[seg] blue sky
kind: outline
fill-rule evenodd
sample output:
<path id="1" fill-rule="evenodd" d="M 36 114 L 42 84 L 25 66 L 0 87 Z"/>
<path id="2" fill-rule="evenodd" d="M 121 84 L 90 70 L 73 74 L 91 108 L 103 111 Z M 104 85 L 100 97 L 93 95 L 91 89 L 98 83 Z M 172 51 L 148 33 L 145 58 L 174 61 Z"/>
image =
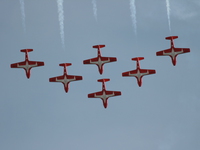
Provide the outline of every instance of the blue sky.
<path id="1" fill-rule="evenodd" d="M 26 32 L 24 32 L 20 7 L 20 1 L 8 0 L 10 1 L 0 1 L 0 17 L 1 21 L 0 36 L 1 45 L 0 64 L 1 72 L 0 85 L 0 149 L 5 150 L 36 150 L 56 150 L 78 150 L 82 149 L 91 150 L 123 150 L 189 150 L 200 150 L 200 127 L 199 76 L 200 53 L 199 49 L 200 23 L 200 2 L 196 0 L 178 0 L 170 1 L 170 8 L 171 34 L 169 30 L 165 0 L 148 1 L 144 0 L 136 0 L 137 37 L 132 24 L 129 0 L 96 0 L 97 8 L 97 22 L 94 16 L 92 0 L 64 0 L 64 34 L 65 49 L 62 48 L 56 0 L 30 0 L 24 2 Z M 177 66 L 173 66 L 169 57 L 157 57 L 155 52 L 169 48 L 170 44 L 164 37 L 172 35 L 179 36 L 175 41 L 175 47 L 190 48 L 192 52 L 177 56 Z M 117 57 L 118 61 L 105 65 L 103 75 L 99 74 L 96 65 L 83 65 L 82 61 L 96 56 L 97 51 L 91 47 L 98 44 L 103 44 L 107 46 L 101 50 L 103 56 Z M 24 54 L 19 49 L 30 48 L 35 50 L 29 53 L 30 60 L 45 61 L 45 66 L 31 69 L 31 79 L 26 78 L 24 70 L 20 69 L 11 69 L 10 64 L 24 60 Z M 135 78 L 122 77 L 120 73 L 135 69 L 136 63 L 130 59 L 134 57 L 146 57 L 140 63 L 142 69 L 156 69 L 156 75 L 144 76 L 142 88 L 138 86 Z M 106 84 L 108 90 L 122 91 L 122 96 L 113 97 L 108 100 L 108 108 L 104 109 L 101 99 L 87 99 L 87 94 L 101 90 L 101 84 L 96 81 L 102 78 L 111 78 Z M 71 82 L 69 92 L 65 94 L 62 83 L 50 83 L 48 78 L 62 75 L 64 69 L 58 65 L 62 63 L 73 63 L 68 68 L 68 74 L 83 76 L 83 81 Z"/>

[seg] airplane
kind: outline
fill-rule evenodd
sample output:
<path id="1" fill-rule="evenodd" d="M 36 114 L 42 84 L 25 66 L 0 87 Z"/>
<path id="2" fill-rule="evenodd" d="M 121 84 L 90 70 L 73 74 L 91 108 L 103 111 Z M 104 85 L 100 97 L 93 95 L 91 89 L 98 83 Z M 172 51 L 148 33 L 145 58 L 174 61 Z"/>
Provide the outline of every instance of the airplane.
<path id="1" fill-rule="evenodd" d="M 93 48 L 97 48 L 98 50 L 98 56 L 94 58 L 88 59 L 83 61 L 83 64 L 96 64 L 98 67 L 99 73 L 102 74 L 103 74 L 103 66 L 105 63 L 109 63 L 112 62 L 117 61 L 117 58 L 115 57 L 102 57 L 101 54 L 100 48 L 102 48 L 106 46 L 104 45 L 97 45 L 93 46 Z"/>
<path id="2" fill-rule="evenodd" d="M 157 72 L 154 70 L 146 69 L 142 69 L 141 70 L 139 61 L 144 59 L 144 57 L 135 57 L 137 58 L 132 58 L 132 60 L 137 62 L 137 66 L 136 64 L 137 68 L 135 70 L 124 72 L 122 74 L 123 77 L 129 77 L 131 76 L 136 77 L 137 81 L 137 82 L 140 88 L 142 85 L 142 77 L 145 75 L 155 74 Z"/>
<path id="3" fill-rule="evenodd" d="M 110 97 L 117 96 L 121 95 L 121 92 L 119 91 L 107 91 L 106 89 L 105 82 L 110 81 L 110 79 L 100 79 L 96 81 L 101 82 L 102 82 L 102 91 L 97 92 L 88 94 L 88 98 L 101 98 L 103 103 L 104 108 L 107 108 L 108 102 L 108 98 Z"/>
<path id="4" fill-rule="evenodd" d="M 164 50 L 156 52 L 156 55 L 159 56 L 170 56 L 172 61 L 172 63 L 175 67 L 176 63 L 176 58 L 178 54 L 181 54 L 190 52 L 190 49 L 188 48 L 175 48 L 174 46 L 174 42 L 173 40 L 178 38 L 178 36 L 170 36 L 165 38 L 166 40 L 170 40 L 171 42 L 171 48 Z"/>
<path id="5" fill-rule="evenodd" d="M 67 93 L 69 89 L 69 83 L 73 81 L 82 80 L 82 76 L 69 75 L 68 76 L 66 67 L 69 66 L 73 65 L 70 63 L 62 63 L 60 64 L 59 65 L 59 66 L 63 66 L 64 67 L 64 71 L 63 75 L 55 77 L 49 78 L 49 82 L 59 82 L 63 83 L 66 94 Z"/>
<path id="6" fill-rule="evenodd" d="M 25 61 L 20 62 L 11 64 L 10 67 L 13 68 L 23 68 L 25 70 L 27 78 L 30 78 L 31 72 L 31 70 L 30 72 L 31 68 L 35 67 L 44 66 L 44 62 L 36 61 L 30 61 L 28 56 L 28 52 L 30 52 L 34 50 L 32 49 L 23 49 L 19 51 L 26 53 L 25 54 Z"/>

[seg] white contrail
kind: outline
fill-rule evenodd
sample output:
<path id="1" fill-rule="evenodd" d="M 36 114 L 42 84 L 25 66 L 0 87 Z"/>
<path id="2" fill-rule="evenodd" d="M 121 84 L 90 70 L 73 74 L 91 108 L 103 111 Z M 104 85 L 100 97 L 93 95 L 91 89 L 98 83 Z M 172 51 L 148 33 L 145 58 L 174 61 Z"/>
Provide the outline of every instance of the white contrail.
<path id="1" fill-rule="evenodd" d="M 58 12 L 58 16 L 60 28 L 60 31 L 61 41 L 63 49 L 65 48 L 65 43 L 64 40 L 65 42 L 64 38 L 65 40 L 64 35 L 64 15 L 63 4 L 63 0 L 57 0 Z"/>
<path id="2" fill-rule="evenodd" d="M 166 0 L 167 14 L 168 18 L 169 30 L 171 33 L 171 27 L 170 14 L 170 0 Z"/>
<path id="3" fill-rule="evenodd" d="M 25 19 L 25 11 L 24 0 L 19 0 L 20 2 L 20 6 L 22 18 L 22 25 L 24 30 L 24 34 L 26 32 L 26 28 Z"/>
<path id="4" fill-rule="evenodd" d="M 132 21 L 134 29 L 135 35 L 137 35 L 137 26 L 136 13 L 136 9 L 135 0 L 130 0 L 130 8 Z"/>
<path id="5" fill-rule="evenodd" d="M 93 11 L 96 22 L 97 20 L 97 5 L 96 0 L 92 0 L 93 7 Z"/>

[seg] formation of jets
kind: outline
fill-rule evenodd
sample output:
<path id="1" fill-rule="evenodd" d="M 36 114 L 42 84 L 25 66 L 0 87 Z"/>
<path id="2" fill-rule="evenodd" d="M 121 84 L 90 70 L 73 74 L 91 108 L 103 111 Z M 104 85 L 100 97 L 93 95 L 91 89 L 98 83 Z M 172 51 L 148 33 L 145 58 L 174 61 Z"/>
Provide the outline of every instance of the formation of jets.
<path id="1" fill-rule="evenodd" d="M 136 62 L 136 69 L 131 71 L 123 72 L 122 75 L 124 77 L 136 77 L 139 88 L 140 87 L 142 86 L 142 77 L 146 75 L 155 74 L 157 70 L 149 69 L 141 69 L 140 67 L 140 63 L 139 61 L 144 59 L 144 57 L 136 57 L 131 59 Z M 122 92 L 118 91 L 110 91 L 106 90 L 105 82 L 110 81 L 110 79 L 106 78 L 102 78 L 104 79 L 99 79 L 96 81 L 101 82 L 102 82 L 102 90 L 98 92 L 88 94 L 88 98 L 101 98 L 103 103 L 104 108 L 107 108 L 108 103 L 108 99 L 109 97 L 120 96 Z M 168 36 L 170 37 L 166 37 L 166 39 L 171 41 L 171 47 L 168 49 L 156 52 L 157 57 L 158 56 L 170 56 L 172 61 L 172 63 L 175 67 L 176 63 L 176 58 L 178 54 L 181 54 L 190 52 L 190 48 L 175 48 L 174 45 L 174 39 L 178 38 L 178 36 Z M 55 77 L 49 78 L 49 82 L 59 82 L 63 83 L 66 94 L 69 90 L 69 82 L 81 80 L 84 78 L 82 76 L 70 75 L 68 75 L 67 70 L 67 66 L 71 66 L 73 64 L 69 63 L 62 63 L 58 65 L 64 67 L 64 70 L 63 75 Z M 105 63 L 108 63 L 117 61 L 117 57 L 105 57 L 101 56 L 101 52 L 100 49 L 106 46 L 104 45 L 96 45 L 92 48 L 97 48 L 98 52 L 97 53 L 97 57 L 89 59 L 83 61 L 83 64 L 96 64 L 98 68 L 99 73 L 103 75 L 103 68 Z M 11 68 L 22 68 L 25 70 L 27 78 L 30 78 L 31 72 L 31 68 L 35 67 L 44 66 L 44 62 L 38 61 L 30 61 L 27 53 L 33 51 L 33 49 L 23 49 L 20 51 L 25 53 L 25 61 L 20 62 L 16 63 L 10 65 Z"/>

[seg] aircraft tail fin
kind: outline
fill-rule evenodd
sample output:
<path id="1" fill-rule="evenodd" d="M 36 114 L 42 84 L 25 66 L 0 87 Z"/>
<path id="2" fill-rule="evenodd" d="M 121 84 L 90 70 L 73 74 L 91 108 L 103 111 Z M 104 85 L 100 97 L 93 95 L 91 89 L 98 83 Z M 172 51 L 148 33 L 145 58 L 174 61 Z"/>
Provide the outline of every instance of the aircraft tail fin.
<path id="1" fill-rule="evenodd" d="M 144 59 L 144 57 L 136 57 L 131 59 L 134 61 L 139 61 Z"/>
<path id="2" fill-rule="evenodd" d="M 177 36 L 170 36 L 165 38 L 166 40 L 170 40 L 177 39 L 179 37 Z"/>
<path id="3" fill-rule="evenodd" d="M 19 51 L 23 52 L 30 52 L 34 50 L 32 49 L 23 49 Z"/>
<path id="4" fill-rule="evenodd" d="M 63 66 L 64 67 L 73 65 L 70 63 L 62 63 L 60 64 L 59 65 L 59 66 Z"/>
<path id="5" fill-rule="evenodd" d="M 105 47 L 105 45 L 94 45 L 93 48 L 101 48 Z"/>
<path id="6" fill-rule="evenodd" d="M 96 81 L 101 82 L 106 82 L 111 80 L 107 78 L 108 79 L 104 78 L 106 79 L 100 79 Z"/>

